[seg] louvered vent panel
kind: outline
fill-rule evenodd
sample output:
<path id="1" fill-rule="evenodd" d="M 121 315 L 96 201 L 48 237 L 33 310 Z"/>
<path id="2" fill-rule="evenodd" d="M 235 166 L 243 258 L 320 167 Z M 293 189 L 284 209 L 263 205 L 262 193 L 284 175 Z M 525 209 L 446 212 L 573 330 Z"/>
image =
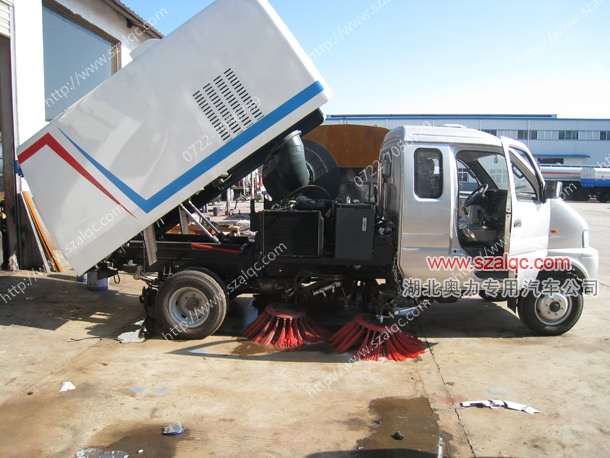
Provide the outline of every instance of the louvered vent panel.
<path id="1" fill-rule="evenodd" d="M 195 100 L 222 140 L 227 142 L 234 138 L 242 132 L 264 117 L 259 105 L 248 92 L 240 80 L 232 69 L 228 69 L 222 74 L 216 77 L 193 95 Z"/>

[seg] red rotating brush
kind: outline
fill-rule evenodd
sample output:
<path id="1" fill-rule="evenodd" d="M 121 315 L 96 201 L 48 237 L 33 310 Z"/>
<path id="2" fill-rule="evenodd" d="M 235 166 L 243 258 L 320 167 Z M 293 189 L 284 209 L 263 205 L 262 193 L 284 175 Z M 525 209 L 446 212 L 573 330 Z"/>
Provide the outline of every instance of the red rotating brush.
<path id="1" fill-rule="evenodd" d="M 415 358 L 424 352 L 425 348 L 422 341 L 411 335 L 405 334 L 396 324 L 386 327 L 374 321 L 372 316 L 362 314 L 357 316 L 341 328 L 331 337 L 330 342 L 338 353 L 343 353 L 361 342 L 354 355 L 357 360 L 378 360 L 382 356 L 395 361 L 401 361 L 411 358 Z"/>
<path id="2" fill-rule="evenodd" d="M 245 337 L 263 345 L 272 345 L 278 348 L 287 349 L 295 349 L 302 346 L 307 342 L 312 343 L 319 342 L 324 337 L 328 335 L 328 332 L 313 322 L 306 316 L 304 311 L 295 310 L 278 306 L 269 305 L 265 309 L 246 329 L 244 332 Z"/>

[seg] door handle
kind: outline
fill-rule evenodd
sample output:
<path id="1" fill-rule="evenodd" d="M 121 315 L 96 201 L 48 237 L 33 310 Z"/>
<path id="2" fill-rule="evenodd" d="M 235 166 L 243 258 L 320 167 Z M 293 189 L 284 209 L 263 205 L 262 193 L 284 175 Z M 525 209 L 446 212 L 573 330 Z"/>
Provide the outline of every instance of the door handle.
<path id="1" fill-rule="evenodd" d="M 522 220 L 520 219 L 518 219 L 514 221 L 513 227 L 517 228 L 518 227 L 522 227 Z"/>

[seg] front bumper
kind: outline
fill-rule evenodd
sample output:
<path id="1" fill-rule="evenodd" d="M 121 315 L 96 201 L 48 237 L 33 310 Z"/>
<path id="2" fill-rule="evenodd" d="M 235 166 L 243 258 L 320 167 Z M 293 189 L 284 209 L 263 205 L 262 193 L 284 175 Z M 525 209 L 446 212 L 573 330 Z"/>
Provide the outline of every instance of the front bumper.
<path id="1" fill-rule="evenodd" d="M 599 268 L 599 256 L 598 252 L 595 248 L 590 247 L 586 248 L 564 249 L 548 250 L 547 257 L 566 257 L 570 259 L 573 269 L 580 274 L 581 274 L 583 279 L 590 279 L 595 280 L 598 278 Z"/>

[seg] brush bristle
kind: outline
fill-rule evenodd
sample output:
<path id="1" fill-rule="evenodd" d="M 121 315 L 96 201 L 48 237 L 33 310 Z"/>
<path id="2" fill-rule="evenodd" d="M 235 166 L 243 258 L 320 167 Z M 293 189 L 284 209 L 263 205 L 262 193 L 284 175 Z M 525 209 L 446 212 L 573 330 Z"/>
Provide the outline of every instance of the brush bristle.
<path id="1" fill-rule="evenodd" d="M 294 311 L 268 306 L 259 316 L 256 320 L 252 322 L 244 332 L 244 336 L 251 340 L 263 345 L 271 345 L 281 349 L 295 349 L 301 347 L 306 343 L 313 343 L 321 341 L 329 333 L 312 321 L 302 311 Z"/>
<path id="2" fill-rule="evenodd" d="M 392 332 L 387 328 L 372 322 L 364 315 L 359 315 L 339 329 L 329 340 L 336 352 L 343 353 L 360 344 L 354 354 L 357 360 L 378 360 L 382 357 L 395 361 L 402 361 L 415 358 L 425 351 L 424 343 L 417 338 L 402 331 Z"/>

